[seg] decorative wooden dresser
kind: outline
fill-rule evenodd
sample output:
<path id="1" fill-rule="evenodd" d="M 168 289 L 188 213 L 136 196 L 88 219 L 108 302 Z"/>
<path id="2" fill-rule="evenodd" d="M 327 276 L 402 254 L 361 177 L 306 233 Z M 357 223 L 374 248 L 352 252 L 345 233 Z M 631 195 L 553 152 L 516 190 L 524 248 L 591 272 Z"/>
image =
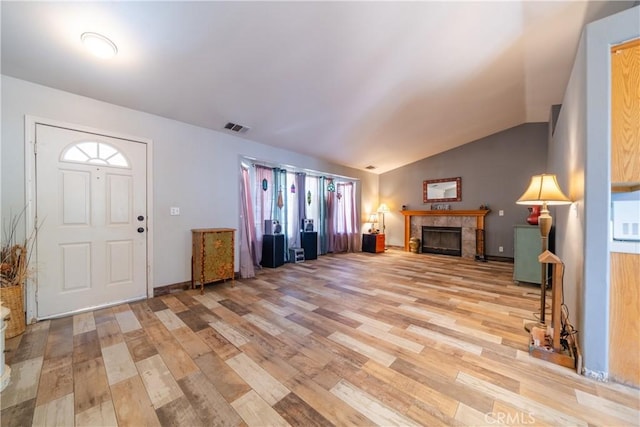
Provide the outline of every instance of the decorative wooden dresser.
<path id="1" fill-rule="evenodd" d="M 206 229 L 192 229 L 192 263 L 191 286 L 193 289 L 196 283 L 201 284 L 201 292 L 203 292 L 204 284 L 216 281 L 230 279 L 234 280 L 234 239 L 235 229 L 227 228 L 210 228 Z"/>

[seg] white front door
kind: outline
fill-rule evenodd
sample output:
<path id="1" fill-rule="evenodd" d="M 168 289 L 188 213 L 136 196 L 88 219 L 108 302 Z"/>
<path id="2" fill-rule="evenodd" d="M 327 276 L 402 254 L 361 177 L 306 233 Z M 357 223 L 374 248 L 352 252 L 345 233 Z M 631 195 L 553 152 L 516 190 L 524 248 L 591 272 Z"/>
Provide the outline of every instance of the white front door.
<path id="1" fill-rule="evenodd" d="M 41 319 L 140 298 L 147 297 L 146 166 L 146 144 L 132 141 L 37 123 L 35 136 L 37 246 L 36 287 L 37 318 Z"/>

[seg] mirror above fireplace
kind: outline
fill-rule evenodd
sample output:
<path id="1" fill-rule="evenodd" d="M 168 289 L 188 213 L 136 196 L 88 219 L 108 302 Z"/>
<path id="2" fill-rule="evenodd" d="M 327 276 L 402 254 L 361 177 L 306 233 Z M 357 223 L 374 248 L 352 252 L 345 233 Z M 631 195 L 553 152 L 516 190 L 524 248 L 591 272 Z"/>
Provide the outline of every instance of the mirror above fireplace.
<path id="1" fill-rule="evenodd" d="M 423 203 L 448 202 L 461 201 L 461 177 L 457 177 L 453 178 L 449 178 L 428 180 L 423 180 Z"/>

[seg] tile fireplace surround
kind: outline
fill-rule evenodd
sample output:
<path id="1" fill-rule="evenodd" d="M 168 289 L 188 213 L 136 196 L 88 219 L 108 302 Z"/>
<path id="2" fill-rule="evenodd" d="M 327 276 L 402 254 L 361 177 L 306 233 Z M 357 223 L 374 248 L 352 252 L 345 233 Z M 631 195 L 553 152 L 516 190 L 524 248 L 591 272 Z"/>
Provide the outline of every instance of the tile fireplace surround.
<path id="1" fill-rule="evenodd" d="M 422 211 L 410 210 L 401 211 L 405 219 L 404 246 L 405 251 L 409 251 L 409 240 L 411 237 L 422 238 L 422 226 L 462 227 L 462 258 L 473 258 L 477 255 L 484 256 L 484 247 L 483 242 L 476 241 L 476 230 L 484 230 L 484 218 L 491 210 L 426 210 Z"/>

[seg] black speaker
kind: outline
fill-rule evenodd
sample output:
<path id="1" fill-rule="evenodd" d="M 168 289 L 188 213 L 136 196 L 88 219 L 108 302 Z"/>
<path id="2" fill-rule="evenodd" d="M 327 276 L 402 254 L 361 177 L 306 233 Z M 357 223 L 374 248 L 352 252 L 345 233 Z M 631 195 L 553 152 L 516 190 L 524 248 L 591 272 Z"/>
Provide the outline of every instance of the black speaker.
<path id="1" fill-rule="evenodd" d="M 266 220 L 264 221 L 265 229 L 265 235 L 274 234 L 280 234 L 282 229 L 280 224 L 278 220 Z"/>
<path id="2" fill-rule="evenodd" d="M 301 245 L 304 250 L 305 260 L 310 260 L 317 259 L 317 232 L 301 232 Z"/>
<path id="3" fill-rule="evenodd" d="M 314 221 L 315 220 L 306 218 L 301 220 L 301 230 L 306 232 L 310 232 L 314 231 Z"/>
<path id="4" fill-rule="evenodd" d="M 263 236 L 262 255 L 261 265 L 264 267 L 275 268 L 284 264 L 284 234 L 266 234 Z"/>

